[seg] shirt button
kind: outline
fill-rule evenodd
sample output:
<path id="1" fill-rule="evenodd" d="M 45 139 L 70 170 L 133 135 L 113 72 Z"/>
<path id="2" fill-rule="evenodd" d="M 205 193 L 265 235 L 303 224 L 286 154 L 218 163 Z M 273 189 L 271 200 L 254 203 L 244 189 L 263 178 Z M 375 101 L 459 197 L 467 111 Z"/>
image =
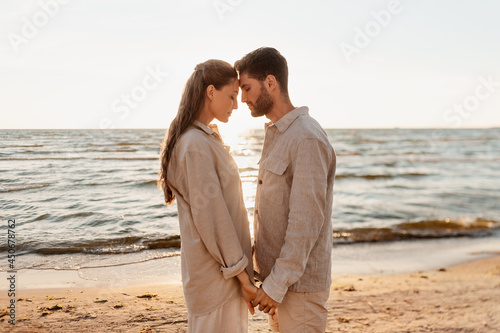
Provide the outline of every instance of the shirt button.
<path id="1" fill-rule="evenodd" d="M 260 181 L 257 183 L 262 184 L 263 183 L 262 180 L 258 180 Z"/>

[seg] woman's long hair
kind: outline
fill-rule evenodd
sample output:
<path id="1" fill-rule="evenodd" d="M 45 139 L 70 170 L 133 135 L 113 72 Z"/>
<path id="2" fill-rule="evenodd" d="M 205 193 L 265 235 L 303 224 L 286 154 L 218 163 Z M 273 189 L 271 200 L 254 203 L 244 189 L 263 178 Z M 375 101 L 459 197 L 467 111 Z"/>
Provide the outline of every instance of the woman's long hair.
<path id="1" fill-rule="evenodd" d="M 212 85 L 218 90 L 231 83 L 237 78 L 237 73 L 233 67 L 227 62 L 220 60 L 211 59 L 196 66 L 194 71 L 189 78 L 184 88 L 176 117 L 172 121 L 163 141 L 161 155 L 161 168 L 159 173 L 158 186 L 163 190 L 166 204 L 171 204 L 174 200 L 174 196 L 167 183 L 167 177 L 168 167 L 175 145 L 179 139 L 189 127 L 197 118 L 205 100 L 205 93 L 208 86 Z"/>

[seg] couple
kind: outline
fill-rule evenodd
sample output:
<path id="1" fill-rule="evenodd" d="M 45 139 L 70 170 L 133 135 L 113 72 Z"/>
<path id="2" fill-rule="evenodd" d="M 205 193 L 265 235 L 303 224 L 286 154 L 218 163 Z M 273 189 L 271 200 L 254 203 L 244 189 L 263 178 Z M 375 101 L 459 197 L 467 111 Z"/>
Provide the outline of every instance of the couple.
<path id="1" fill-rule="evenodd" d="M 288 93 L 288 69 L 286 60 L 276 49 L 264 47 L 251 52 L 235 63 L 235 67 L 221 60 L 209 60 L 197 66 L 185 85 L 177 115 L 171 124 L 164 141 L 161 158 L 160 182 L 167 205 L 177 199 L 181 239 L 181 261 L 184 292 L 188 310 L 188 332 L 248 332 L 248 309 L 253 315 L 255 307 L 268 314 L 271 330 L 279 332 L 325 332 L 327 316 L 326 302 L 329 296 L 331 280 L 332 227 L 331 223 L 333 188 L 336 164 L 335 153 L 320 125 L 308 115 L 308 107 L 296 108 L 291 104 Z M 243 199 L 238 167 L 226 148 L 215 126 L 209 124 L 215 119 L 226 123 L 236 106 L 239 87 L 242 92 L 241 101 L 247 104 L 253 117 L 266 116 L 271 122 L 266 125 L 265 139 L 259 169 L 254 216 L 254 243 L 252 248 L 247 213 Z M 254 274 L 262 284 L 258 289 L 254 284 Z"/>

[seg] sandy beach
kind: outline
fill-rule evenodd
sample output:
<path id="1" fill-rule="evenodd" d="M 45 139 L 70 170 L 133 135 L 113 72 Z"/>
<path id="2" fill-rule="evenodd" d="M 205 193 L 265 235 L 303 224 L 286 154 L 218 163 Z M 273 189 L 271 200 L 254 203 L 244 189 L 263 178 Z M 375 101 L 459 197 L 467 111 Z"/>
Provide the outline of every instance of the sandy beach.
<path id="1" fill-rule="evenodd" d="M 328 332 L 500 332 L 500 254 L 495 252 L 491 257 L 474 260 L 454 266 L 426 271 L 420 271 L 407 274 L 378 276 L 354 275 L 334 276 L 329 303 Z M 18 292 L 15 327 L 8 324 L 9 317 L 4 307 L 1 312 L 0 330 L 10 332 L 66 332 L 70 330 L 76 332 L 187 332 L 187 313 L 180 284 L 149 285 L 83 289 L 75 287 L 64 289 L 42 289 L 22 290 Z M 267 316 L 260 313 L 250 318 L 249 332 L 268 332 Z M 1 305 L 8 304 L 7 293 L 3 291 L 0 299 Z"/>

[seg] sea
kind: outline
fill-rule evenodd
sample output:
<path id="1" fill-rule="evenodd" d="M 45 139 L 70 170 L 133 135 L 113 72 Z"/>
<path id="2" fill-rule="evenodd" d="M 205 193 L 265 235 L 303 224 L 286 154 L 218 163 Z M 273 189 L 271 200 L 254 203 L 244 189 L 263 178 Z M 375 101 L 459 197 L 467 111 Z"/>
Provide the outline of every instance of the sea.
<path id="1" fill-rule="evenodd" d="M 0 271 L 9 271 L 8 252 L 14 246 L 16 270 L 81 270 L 93 268 L 121 266 L 179 256 L 181 245 L 176 204 L 165 205 L 162 191 L 157 188 L 160 148 L 166 130 L 158 129 L 59 130 L 0 130 L 0 239 Z M 337 171 L 334 189 L 334 207 L 331 219 L 335 248 L 384 243 L 410 244 L 414 241 L 463 238 L 479 240 L 500 241 L 500 128 L 484 129 L 326 129 L 327 135 L 337 154 Z M 245 201 L 251 224 L 253 220 L 254 203 L 259 161 L 265 133 L 261 128 L 232 135 L 222 135 L 239 167 Z M 14 243 L 8 243 L 8 228 L 15 232 Z"/>

